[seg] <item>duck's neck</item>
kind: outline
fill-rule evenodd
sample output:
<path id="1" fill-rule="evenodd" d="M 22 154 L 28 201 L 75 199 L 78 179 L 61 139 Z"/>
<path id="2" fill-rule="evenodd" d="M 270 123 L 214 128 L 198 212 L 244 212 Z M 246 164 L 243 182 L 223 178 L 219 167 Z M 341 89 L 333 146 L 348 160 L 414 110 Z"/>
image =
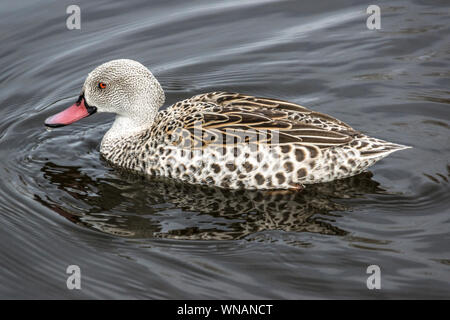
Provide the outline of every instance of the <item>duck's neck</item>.
<path id="1" fill-rule="evenodd" d="M 104 136 L 102 140 L 101 147 L 101 151 L 111 148 L 119 142 L 127 139 L 137 135 L 141 132 L 150 129 L 154 121 L 157 111 L 156 109 L 155 112 L 150 114 L 147 114 L 138 119 L 124 116 L 117 114 L 115 120 L 111 127 Z"/>
<path id="2" fill-rule="evenodd" d="M 101 144 L 101 153 L 117 148 L 121 141 L 125 141 L 139 135 L 140 132 L 150 129 L 152 126 L 158 113 L 159 108 L 163 105 L 165 98 L 164 92 L 155 78 L 152 87 L 152 94 L 146 96 L 144 95 L 137 98 L 132 101 L 128 101 L 128 105 L 121 108 L 124 112 L 124 114 L 117 113 L 115 120 L 111 128 L 107 132 L 103 138 Z"/>
<path id="3" fill-rule="evenodd" d="M 146 129 L 150 128 L 153 122 L 153 117 L 150 119 L 144 119 L 137 120 L 127 117 L 119 115 L 116 115 L 115 121 L 111 127 L 108 131 L 105 136 L 111 139 L 120 139 L 125 138 L 129 136 L 134 135 Z"/>

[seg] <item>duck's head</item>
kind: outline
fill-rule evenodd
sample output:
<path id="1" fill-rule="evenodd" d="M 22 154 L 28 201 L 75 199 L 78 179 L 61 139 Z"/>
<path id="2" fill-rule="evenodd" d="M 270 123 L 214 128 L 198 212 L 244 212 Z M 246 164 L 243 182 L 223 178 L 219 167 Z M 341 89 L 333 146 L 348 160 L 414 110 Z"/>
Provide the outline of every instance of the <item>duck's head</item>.
<path id="1" fill-rule="evenodd" d="M 103 112 L 114 113 L 123 119 L 127 119 L 130 124 L 143 124 L 152 120 L 156 114 L 159 107 L 163 104 L 165 99 L 164 92 L 159 83 L 150 71 L 144 66 L 138 62 L 127 59 L 119 59 L 110 61 L 99 66 L 88 75 L 85 81 L 80 95 L 76 103 L 63 111 L 46 119 L 45 125 L 51 127 L 58 127 L 67 125 L 89 116 L 97 112 Z"/>

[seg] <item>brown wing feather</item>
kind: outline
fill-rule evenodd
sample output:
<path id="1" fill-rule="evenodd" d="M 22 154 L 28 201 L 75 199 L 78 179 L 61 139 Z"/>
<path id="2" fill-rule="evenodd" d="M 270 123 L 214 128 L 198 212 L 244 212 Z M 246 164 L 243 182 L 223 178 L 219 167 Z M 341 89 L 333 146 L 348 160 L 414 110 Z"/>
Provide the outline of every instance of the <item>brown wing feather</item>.
<path id="1" fill-rule="evenodd" d="M 195 146 L 215 145 L 231 139 L 236 143 L 247 141 L 257 134 L 258 143 L 292 144 L 312 145 L 322 148 L 326 148 L 350 143 L 358 133 L 347 124 L 328 115 L 313 111 L 299 105 L 281 100 L 256 97 L 234 93 L 214 92 L 193 97 L 188 100 L 190 105 L 202 107 L 202 120 L 191 122 L 184 125 L 184 130 L 188 131 Z"/>

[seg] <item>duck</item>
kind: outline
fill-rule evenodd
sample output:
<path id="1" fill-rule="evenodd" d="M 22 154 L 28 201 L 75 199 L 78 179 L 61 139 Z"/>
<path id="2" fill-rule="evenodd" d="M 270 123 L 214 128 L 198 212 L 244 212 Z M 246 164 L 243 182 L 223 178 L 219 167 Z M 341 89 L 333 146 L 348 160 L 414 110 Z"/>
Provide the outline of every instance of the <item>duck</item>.
<path id="1" fill-rule="evenodd" d="M 349 125 L 329 115 L 312 110 L 298 104 L 274 98 L 266 98 L 231 92 L 207 92 L 175 103 L 163 110 L 159 110 L 165 102 L 165 94 L 163 88 L 149 69 L 139 62 L 128 59 L 118 59 L 101 64 L 88 74 L 77 101 L 67 109 L 47 118 L 44 125 L 51 128 L 65 126 L 97 113 L 115 113 L 115 120 L 100 142 L 100 154 L 111 166 L 145 175 L 169 178 L 192 184 L 206 185 L 228 189 L 271 190 L 302 190 L 308 184 L 322 183 L 357 175 L 390 154 L 410 147 L 371 137 L 353 128 Z"/>

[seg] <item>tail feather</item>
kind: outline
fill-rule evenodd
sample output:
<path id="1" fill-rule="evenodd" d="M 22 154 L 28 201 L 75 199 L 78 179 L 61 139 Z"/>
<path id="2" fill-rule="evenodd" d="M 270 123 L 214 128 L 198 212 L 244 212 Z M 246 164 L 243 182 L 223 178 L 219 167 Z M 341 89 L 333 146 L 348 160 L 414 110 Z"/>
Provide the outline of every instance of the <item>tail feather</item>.
<path id="1" fill-rule="evenodd" d="M 304 184 L 330 181 L 356 175 L 364 171 L 381 159 L 396 151 L 407 149 L 412 147 L 393 143 L 360 134 L 350 144 L 345 147 L 337 147 L 325 149 L 322 159 L 322 163 L 315 163 L 318 164 L 313 173 L 314 179 L 310 180 L 304 180 L 298 182 Z"/>
<path id="2" fill-rule="evenodd" d="M 381 148 L 374 150 L 364 150 L 360 151 L 360 155 L 363 157 L 375 157 L 386 156 L 394 152 L 411 148 L 410 146 L 406 146 L 400 145 L 395 146 L 388 145 L 390 146 L 384 146 Z"/>
<path id="3" fill-rule="evenodd" d="M 360 152 L 360 156 L 366 158 L 382 158 L 394 152 L 411 148 L 412 147 L 399 144 L 393 143 L 379 139 L 366 136 L 360 140 L 360 145 L 356 147 Z"/>

